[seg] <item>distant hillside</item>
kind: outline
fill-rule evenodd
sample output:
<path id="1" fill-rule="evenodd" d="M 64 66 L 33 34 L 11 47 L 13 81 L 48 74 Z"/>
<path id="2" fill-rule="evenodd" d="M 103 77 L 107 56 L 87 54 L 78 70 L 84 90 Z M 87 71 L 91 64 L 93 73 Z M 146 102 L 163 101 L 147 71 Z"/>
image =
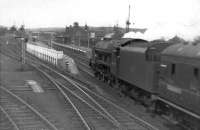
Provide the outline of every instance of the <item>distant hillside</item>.
<path id="1" fill-rule="evenodd" d="M 0 28 L 8 28 L 6 26 L 0 25 Z"/>
<path id="2" fill-rule="evenodd" d="M 64 32 L 65 30 L 65 28 L 57 27 L 51 27 L 47 28 L 40 28 L 26 29 L 32 31 L 36 31 L 41 32 L 39 31 L 44 32 Z"/>
<path id="3" fill-rule="evenodd" d="M 91 31 L 93 28 L 94 30 L 99 29 L 100 30 L 104 30 L 104 31 L 109 33 L 113 31 L 113 27 L 90 27 Z M 140 32 L 144 33 L 147 29 L 145 28 L 131 28 L 128 30 L 136 32 Z M 127 28 L 118 27 L 121 31 L 125 33 L 126 29 Z"/>
<path id="4" fill-rule="evenodd" d="M 40 32 L 38 31 L 47 32 L 64 32 L 65 31 L 65 27 L 61 28 L 62 27 L 51 27 L 47 28 L 39 28 L 27 29 L 28 30 L 33 31 L 37 31 Z M 90 27 L 89 25 L 89 29 L 92 31 L 97 30 L 102 30 L 109 33 L 110 32 L 113 30 L 113 27 Z M 81 26 L 79 27 L 84 28 L 84 26 Z"/>
<path id="5" fill-rule="evenodd" d="M 56 32 L 58 33 L 65 32 L 65 27 L 61 28 L 63 27 L 50 27 L 48 28 L 39 28 L 27 29 L 27 30 L 39 32 Z M 99 27 L 89 26 L 89 30 L 92 31 L 102 31 L 106 34 L 108 33 L 112 33 L 113 31 L 113 27 Z M 143 33 L 148 29 L 144 28 L 130 28 L 130 31 L 139 32 Z M 118 27 L 119 30 L 124 33 L 126 32 L 126 29 L 121 27 Z M 81 26 L 79 27 L 84 28 L 84 26 Z"/>

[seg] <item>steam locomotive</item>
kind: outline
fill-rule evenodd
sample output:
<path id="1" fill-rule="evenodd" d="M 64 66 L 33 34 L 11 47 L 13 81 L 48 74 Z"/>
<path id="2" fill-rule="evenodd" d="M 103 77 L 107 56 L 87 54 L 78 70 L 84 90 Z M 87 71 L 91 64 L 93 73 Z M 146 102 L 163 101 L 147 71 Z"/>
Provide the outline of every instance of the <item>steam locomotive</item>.
<path id="1" fill-rule="evenodd" d="M 90 61 L 90 65 L 93 70 L 95 75 L 98 79 L 102 80 L 107 83 L 111 86 L 119 89 L 126 94 L 145 105 L 148 108 L 159 114 L 164 115 L 169 118 L 179 123 L 183 123 L 189 127 L 195 129 L 200 129 L 200 59 L 200 44 L 173 43 L 158 41 L 154 41 L 150 42 L 142 39 L 121 39 L 119 40 L 107 40 L 101 41 L 96 44 L 92 50 L 92 56 Z"/>

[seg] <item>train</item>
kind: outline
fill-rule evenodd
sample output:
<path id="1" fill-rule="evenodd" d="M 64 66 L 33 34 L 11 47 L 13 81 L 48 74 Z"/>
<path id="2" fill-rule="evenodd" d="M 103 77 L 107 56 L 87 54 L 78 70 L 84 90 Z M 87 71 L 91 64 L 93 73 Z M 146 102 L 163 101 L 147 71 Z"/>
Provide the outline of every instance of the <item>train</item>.
<path id="1" fill-rule="evenodd" d="M 189 128 L 199 130 L 200 128 L 200 58 L 200 44 L 179 43 L 175 43 L 163 41 L 149 41 L 139 38 L 130 39 L 132 38 L 122 38 L 117 40 L 104 40 L 97 43 L 92 49 L 92 55 L 89 63 L 94 73 L 95 77 L 107 83 L 112 87 L 119 89 L 120 91 L 141 103 L 147 108 L 152 111 L 178 123 L 183 124 Z"/>
<path id="2" fill-rule="evenodd" d="M 51 42 L 53 43 L 53 48 L 55 48 L 55 49 L 64 51 L 64 54 L 66 52 L 75 54 L 80 55 L 86 57 L 86 59 L 90 59 L 91 57 L 91 49 L 85 47 L 77 46 L 76 46 L 72 44 L 71 45 L 63 44 L 55 42 Z"/>

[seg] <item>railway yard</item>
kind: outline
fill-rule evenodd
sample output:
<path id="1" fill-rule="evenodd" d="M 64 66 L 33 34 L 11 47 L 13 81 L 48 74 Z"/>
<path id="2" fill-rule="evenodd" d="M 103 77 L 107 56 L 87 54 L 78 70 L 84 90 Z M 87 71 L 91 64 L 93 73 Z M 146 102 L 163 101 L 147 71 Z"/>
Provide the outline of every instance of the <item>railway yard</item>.
<path id="1" fill-rule="evenodd" d="M 48 62 L 56 63 L 51 58 L 47 61 L 42 60 L 41 55 L 37 56 L 30 53 L 26 52 L 26 64 L 22 64 L 20 60 L 21 54 L 21 47 L 18 40 L 1 38 L 1 53 L 0 57 L 1 67 L 1 80 L 0 113 L 1 117 L 0 128 L 2 130 L 32 130 L 36 129 L 41 130 L 47 129 L 62 130 L 81 130 L 85 129 L 90 130 L 118 130 L 181 130 L 185 128 L 174 124 L 165 118 L 151 113 L 141 104 L 120 92 L 114 88 L 110 87 L 104 81 L 95 79 L 93 72 L 90 68 L 89 63 L 89 59 L 86 54 L 84 48 L 80 49 L 79 47 L 70 50 L 67 48 L 62 50 L 64 54 L 73 58 L 79 71 L 76 75 L 58 68 L 53 64 Z M 55 49 L 59 50 L 64 47 L 55 42 Z M 8 44 L 4 44 L 7 39 Z"/>
<path id="2" fill-rule="evenodd" d="M 169 0 L 165 1 L 125 0 L 112 1 L 70 0 L 49 1 L 45 0 L 0 0 L 0 37 L 0 130 L 200 130 L 200 13 L 200 4 L 199 0 Z"/>

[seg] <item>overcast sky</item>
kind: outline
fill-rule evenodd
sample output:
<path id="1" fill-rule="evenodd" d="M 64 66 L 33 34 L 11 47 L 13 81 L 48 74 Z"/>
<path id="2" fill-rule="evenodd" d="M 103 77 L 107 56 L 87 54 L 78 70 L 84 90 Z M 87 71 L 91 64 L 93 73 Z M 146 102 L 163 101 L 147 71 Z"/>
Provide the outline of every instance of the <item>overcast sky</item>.
<path id="1" fill-rule="evenodd" d="M 195 33 L 200 30 L 200 0 L 0 0 L 0 25 L 10 26 L 14 24 L 18 26 L 22 24 L 29 28 L 42 27 L 63 27 L 67 25 L 73 24 L 74 21 L 78 21 L 80 25 L 84 25 L 86 23 L 90 26 L 112 26 L 118 23 L 120 26 L 125 27 L 125 22 L 128 16 L 128 5 L 131 4 L 131 23 L 135 22 L 134 26 L 132 23 L 131 27 L 161 28 L 160 27 L 166 28 L 169 30 L 171 29 L 176 32 L 181 30 L 184 28 L 188 28 Z"/>

